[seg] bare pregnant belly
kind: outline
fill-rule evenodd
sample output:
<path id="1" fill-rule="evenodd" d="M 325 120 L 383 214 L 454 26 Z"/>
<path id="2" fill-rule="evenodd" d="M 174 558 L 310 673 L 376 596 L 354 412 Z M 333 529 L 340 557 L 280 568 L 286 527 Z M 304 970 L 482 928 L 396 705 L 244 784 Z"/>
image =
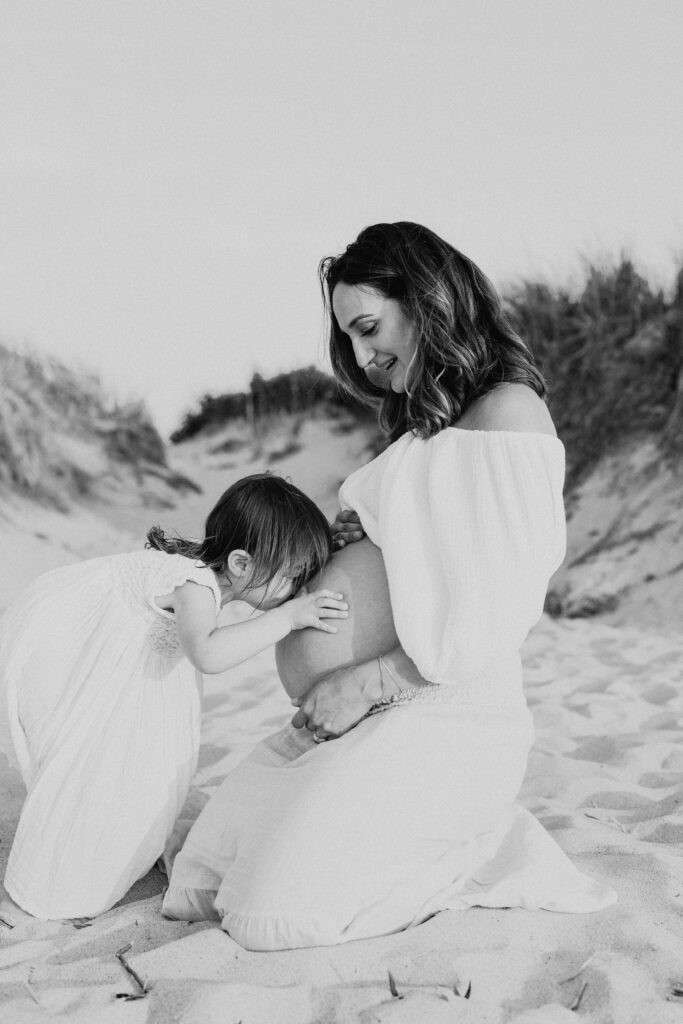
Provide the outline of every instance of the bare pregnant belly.
<path id="1" fill-rule="evenodd" d="M 336 669 L 368 661 L 395 648 L 399 642 L 395 632 L 385 569 L 380 549 L 366 538 L 349 545 L 336 553 L 319 576 L 309 584 L 309 589 L 325 588 L 342 593 L 349 606 L 349 617 L 344 620 L 328 620 L 338 628 L 336 635 L 310 628 L 294 631 L 276 645 L 276 664 L 283 686 L 290 697 L 300 696 L 322 677 Z"/>

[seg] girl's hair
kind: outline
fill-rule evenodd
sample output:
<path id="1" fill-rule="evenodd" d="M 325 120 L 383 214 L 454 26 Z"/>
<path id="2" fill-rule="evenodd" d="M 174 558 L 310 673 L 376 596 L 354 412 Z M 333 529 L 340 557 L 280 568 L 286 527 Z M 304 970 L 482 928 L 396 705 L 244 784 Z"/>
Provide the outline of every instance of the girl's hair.
<path id="1" fill-rule="evenodd" d="M 240 548 L 253 557 L 253 568 L 247 584 L 251 587 L 261 586 L 271 581 L 278 572 L 291 577 L 297 590 L 303 586 L 323 568 L 332 553 L 332 543 L 329 525 L 322 513 L 312 500 L 290 482 L 269 473 L 262 473 L 246 477 L 238 481 L 225 491 L 207 517 L 204 540 L 196 541 L 178 537 L 166 537 L 160 527 L 154 526 L 147 534 L 147 547 L 200 560 L 216 572 L 224 571 L 230 552 Z"/>
<path id="2" fill-rule="evenodd" d="M 330 353 L 333 370 L 343 389 L 361 403 L 380 408 L 379 423 L 392 441 L 409 429 L 425 439 L 456 423 L 471 402 L 505 381 L 524 383 L 545 399 L 547 387 L 531 353 L 507 320 L 494 286 L 471 260 L 427 228 L 409 221 L 391 224 L 378 224 L 365 228 L 343 254 L 322 259 L 319 268 L 320 283 L 330 320 Z M 341 282 L 350 285 L 366 285 L 399 302 L 405 315 L 417 328 L 417 348 L 406 374 L 405 393 L 398 394 L 373 385 L 356 363 L 348 337 L 341 330 L 332 310 L 333 289 Z"/>

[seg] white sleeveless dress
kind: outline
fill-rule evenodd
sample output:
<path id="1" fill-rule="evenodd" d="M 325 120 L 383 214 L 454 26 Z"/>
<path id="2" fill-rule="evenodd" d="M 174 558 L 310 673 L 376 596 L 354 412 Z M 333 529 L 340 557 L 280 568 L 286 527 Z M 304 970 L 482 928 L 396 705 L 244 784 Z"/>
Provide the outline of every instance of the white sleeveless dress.
<path id="1" fill-rule="evenodd" d="M 46 919 L 94 916 L 110 908 L 159 858 L 186 796 L 197 763 L 201 708 L 201 678 L 180 649 L 173 615 L 159 607 L 155 600 L 189 579 L 212 589 L 219 612 L 221 596 L 214 574 L 200 562 L 151 549 L 89 560 L 41 575 L 7 610 L 0 625 L 0 688 L 5 734 L 4 751 L 17 765 L 28 789 L 3 884 L 12 898 L 32 915 Z"/>
<path id="2" fill-rule="evenodd" d="M 564 450 L 560 440 L 543 434 L 449 429 L 426 441 L 407 433 L 371 463 L 355 472 L 341 488 L 342 505 L 356 510 L 370 539 L 383 549 L 396 630 L 404 648 L 431 685 L 410 703 L 367 718 L 342 738 L 316 746 L 309 732 L 288 727 L 258 745 L 229 775 L 206 805 L 176 858 L 164 904 L 167 916 L 188 919 L 213 916 L 246 948 L 264 950 L 331 944 L 394 932 L 425 920 L 439 910 L 473 906 L 542 908 L 567 912 L 591 912 L 615 901 L 612 889 L 580 873 L 530 813 L 514 802 L 522 782 L 533 737 L 532 722 L 523 697 L 519 648 L 542 611 L 548 580 L 565 555 L 565 523 L 563 503 Z"/>

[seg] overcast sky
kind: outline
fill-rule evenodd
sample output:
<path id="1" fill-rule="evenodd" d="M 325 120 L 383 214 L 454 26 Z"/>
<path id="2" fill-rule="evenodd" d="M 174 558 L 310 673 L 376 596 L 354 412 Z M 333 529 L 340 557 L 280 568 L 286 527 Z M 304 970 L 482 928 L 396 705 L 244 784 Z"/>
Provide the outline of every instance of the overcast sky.
<path id="1" fill-rule="evenodd" d="M 94 368 L 120 399 L 145 397 L 161 429 L 170 430 L 202 393 L 242 389 L 256 369 L 265 375 L 323 360 L 323 325 L 316 273 L 319 258 L 341 250 L 367 223 L 403 219 L 422 221 L 476 260 L 499 286 L 528 274 L 563 282 L 577 268 L 579 253 L 595 258 L 628 248 L 660 281 L 672 278 L 675 255 L 683 250 L 683 59 L 683 2 L 675 0 L 196 0 L 1 0 L 0 19 L 0 336 L 53 353 L 76 367 Z"/>

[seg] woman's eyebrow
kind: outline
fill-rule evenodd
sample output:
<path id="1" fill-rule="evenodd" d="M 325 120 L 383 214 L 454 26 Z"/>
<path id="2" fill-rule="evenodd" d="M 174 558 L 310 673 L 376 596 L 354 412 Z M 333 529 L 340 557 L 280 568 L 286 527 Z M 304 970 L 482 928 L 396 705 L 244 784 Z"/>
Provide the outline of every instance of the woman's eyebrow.
<path id="1" fill-rule="evenodd" d="M 353 327 L 359 320 L 370 317 L 372 317 L 376 314 L 360 314 L 353 319 L 348 326 L 347 331 Z"/>

